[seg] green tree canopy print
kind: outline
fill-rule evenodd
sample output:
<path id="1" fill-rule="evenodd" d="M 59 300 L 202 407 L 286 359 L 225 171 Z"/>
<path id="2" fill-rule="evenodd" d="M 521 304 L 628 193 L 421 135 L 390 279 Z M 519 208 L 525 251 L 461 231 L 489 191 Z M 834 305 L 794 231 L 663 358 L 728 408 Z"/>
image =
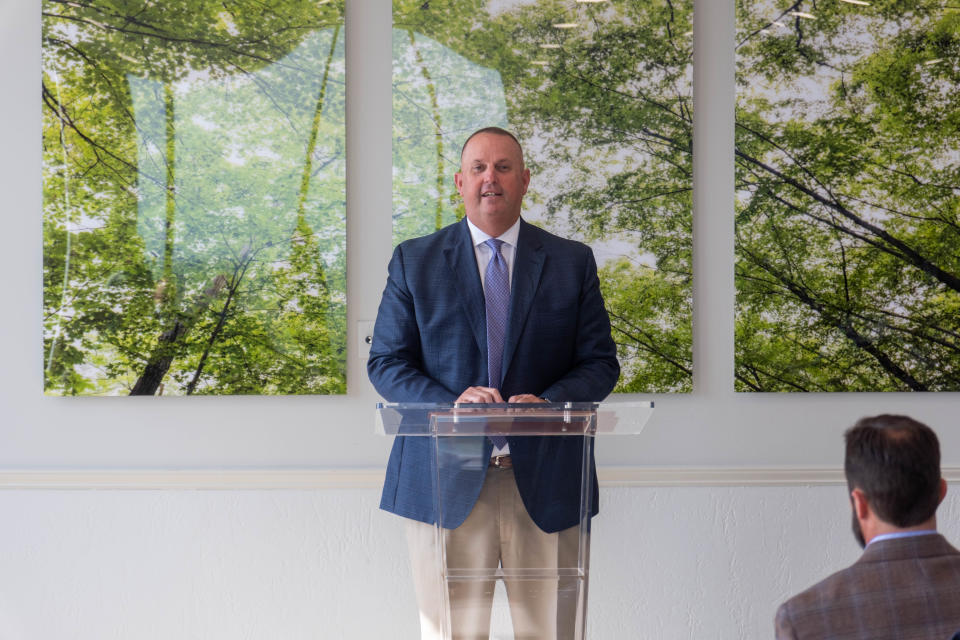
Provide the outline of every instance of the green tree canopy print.
<path id="1" fill-rule="evenodd" d="M 692 388 L 691 285 L 692 173 L 692 2 L 667 0 L 582 2 L 565 1 L 393 0 L 393 190 L 395 242 L 435 230 L 465 215 L 453 182 L 463 141 L 473 130 L 490 125 L 506 127 L 520 136 L 533 175 L 523 214 L 526 219 L 553 232 L 590 243 L 597 257 L 602 287 L 623 369 L 617 392 L 685 392 Z"/>
<path id="2" fill-rule="evenodd" d="M 960 391 L 960 5 L 940 0 L 802 1 L 737 0 L 736 213 L 736 389 L 745 391 Z"/>
<path id="3" fill-rule="evenodd" d="M 345 247 L 344 48 L 343 1 L 245 0 L 107 0 L 92 2 L 43 0 L 44 362 L 46 393 L 60 395 L 320 394 L 345 393 Z"/>

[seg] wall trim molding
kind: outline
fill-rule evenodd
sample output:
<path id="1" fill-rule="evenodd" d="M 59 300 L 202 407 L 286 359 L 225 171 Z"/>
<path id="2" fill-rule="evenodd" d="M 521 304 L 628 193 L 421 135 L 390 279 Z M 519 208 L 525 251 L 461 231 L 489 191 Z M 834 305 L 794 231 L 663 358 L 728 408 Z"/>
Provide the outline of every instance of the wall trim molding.
<path id="1" fill-rule="evenodd" d="M 0 470 L 0 490 L 305 490 L 328 489 L 378 489 L 382 485 L 383 473 L 382 469 L 351 468 L 347 469 L 236 469 L 212 470 Z M 804 486 L 842 485 L 844 481 L 842 470 L 837 468 L 807 467 L 755 467 L 602 467 L 597 470 L 601 487 L 697 487 Z M 949 482 L 960 482 L 960 467 L 945 467 L 942 474 Z"/>

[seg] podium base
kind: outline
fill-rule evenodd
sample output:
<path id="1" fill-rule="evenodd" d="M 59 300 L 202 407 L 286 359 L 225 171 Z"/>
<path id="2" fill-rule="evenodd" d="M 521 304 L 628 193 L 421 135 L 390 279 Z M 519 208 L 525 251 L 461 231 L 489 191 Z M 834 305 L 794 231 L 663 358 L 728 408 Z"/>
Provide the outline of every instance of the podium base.
<path id="1" fill-rule="evenodd" d="M 584 639 L 589 568 L 589 539 L 581 538 L 580 526 L 554 534 L 548 534 L 550 551 L 559 566 L 550 568 L 470 567 L 449 567 L 444 562 L 457 563 L 465 556 L 475 560 L 479 555 L 470 548 L 456 547 L 456 534 L 464 531 L 439 530 L 446 543 L 442 546 L 444 561 L 438 561 L 438 529 L 431 525 L 407 520 L 407 533 L 421 622 L 423 640 L 499 639 L 578 640 Z"/>

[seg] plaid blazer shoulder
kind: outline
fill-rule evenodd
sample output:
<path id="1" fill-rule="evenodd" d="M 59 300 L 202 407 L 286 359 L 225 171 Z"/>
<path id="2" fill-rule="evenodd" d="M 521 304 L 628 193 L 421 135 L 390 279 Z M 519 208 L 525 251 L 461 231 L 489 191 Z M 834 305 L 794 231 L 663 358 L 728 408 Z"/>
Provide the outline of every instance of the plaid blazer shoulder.
<path id="1" fill-rule="evenodd" d="M 936 534 L 880 541 L 869 545 L 859 560 L 848 568 L 834 574 L 784 603 L 777 611 L 775 623 L 777 640 L 804 640 L 821 638 L 835 640 L 951 640 L 960 630 L 960 553 L 940 535 Z"/>

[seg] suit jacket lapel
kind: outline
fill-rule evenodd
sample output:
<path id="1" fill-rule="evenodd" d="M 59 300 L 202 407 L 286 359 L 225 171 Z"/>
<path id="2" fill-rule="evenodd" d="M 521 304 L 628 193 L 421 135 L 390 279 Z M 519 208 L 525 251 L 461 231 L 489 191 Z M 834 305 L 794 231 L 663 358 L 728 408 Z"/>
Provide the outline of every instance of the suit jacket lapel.
<path id="1" fill-rule="evenodd" d="M 521 219 L 521 223 L 514 263 L 511 297 L 510 313 L 505 340 L 505 347 L 502 370 L 504 377 L 509 368 L 532 305 L 540 280 L 546 255 L 536 234 L 536 229 Z"/>
<path id="2" fill-rule="evenodd" d="M 486 334 L 484 297 L 471 236 L 465 218 L 448 237 L 447 243 L 443 250 L 444 256 L 453 276 L 454 289 L 451 293 L 464 308 L 469 324 L 481 353 L 486 354 Z"/>

